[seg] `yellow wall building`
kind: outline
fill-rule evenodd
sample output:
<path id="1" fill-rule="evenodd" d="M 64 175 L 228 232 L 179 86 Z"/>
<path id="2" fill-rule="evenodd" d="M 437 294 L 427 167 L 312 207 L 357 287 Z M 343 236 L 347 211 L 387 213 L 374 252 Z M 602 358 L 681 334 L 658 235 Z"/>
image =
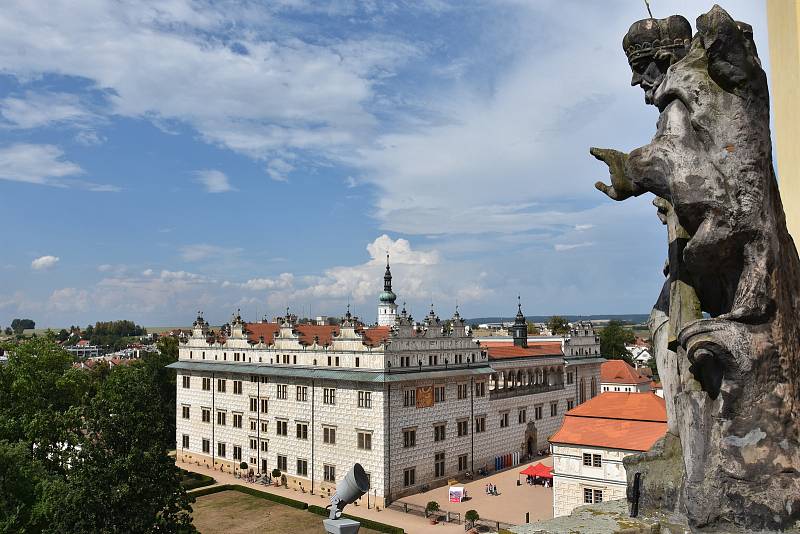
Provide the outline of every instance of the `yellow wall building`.
<path id="1" fill-rule="evenodd" d="M 767 13 L 768 17 L 772 100 L 775 119 L 775 136 L 777 160 L 777 169 L 782 199 L 789 229 L 796 243 L 800 243 L 800 31 L 800 0 L 767 0 Z"/>

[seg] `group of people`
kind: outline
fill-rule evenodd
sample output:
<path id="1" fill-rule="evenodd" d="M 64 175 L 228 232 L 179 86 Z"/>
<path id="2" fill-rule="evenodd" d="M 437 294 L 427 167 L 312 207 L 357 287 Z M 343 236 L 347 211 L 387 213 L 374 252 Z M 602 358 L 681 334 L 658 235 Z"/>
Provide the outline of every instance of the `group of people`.
<path id="1" fill-rule="evenodd" d="M 496 484 L 486 484 L 485 489 L 486 494 L 489 495 L 499 495 Z"/>
<path id="2" fill-rule="evenodd" d="M 546 488 L 550 487 L 551 483 L 550 479 L 542 477 L 537 476 L 527 475 L 526 482 L 529 485 L 542 485 Z"/>

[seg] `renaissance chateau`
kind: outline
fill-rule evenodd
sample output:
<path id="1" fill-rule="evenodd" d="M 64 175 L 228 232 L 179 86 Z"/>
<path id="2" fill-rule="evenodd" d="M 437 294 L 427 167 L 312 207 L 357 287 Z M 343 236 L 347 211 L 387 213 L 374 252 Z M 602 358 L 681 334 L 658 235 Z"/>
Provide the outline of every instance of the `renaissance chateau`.
<path id="1" fill-rule="evenodd" d="M 600 371 L 599 341 L 589 323 L 575 325 L 568 340 L 551 339 L 529 343 L 525 318 L 519 305 L 511 338 L 477 342 L 456 309 L 450 321 L 442 321 L 432 309 L 422 321 L 416 321 L 403 309 L 398 312 L 388 257 L 383 290 L 378 297 L 377 322 L 369 326 L 347 312 L 338 325 L 302 324 L 290 312 L 272 322 L 245 322 L 238 314 L 221 331 L 213 331 L 200 314 L 194 323 L 192 333 L 180 343 L 179 361 L 169 366 L 177 370 L 177 452 L 179 462 L 196 463 L 230 471 L 244 462 L 256 472 L 270 472 L 276 468 L 286 475 L 289 487 L 327 494 L 354 463 L 359 462 L 370 476 L 371 496 L 379 506 L 403 496 L 446 483 L 449 478 L 485 467 L 494 471 L 499 456 L 519 461 L 547 446 L 547 439 L 560 428 L 565 412 L 599 393 Z"/>

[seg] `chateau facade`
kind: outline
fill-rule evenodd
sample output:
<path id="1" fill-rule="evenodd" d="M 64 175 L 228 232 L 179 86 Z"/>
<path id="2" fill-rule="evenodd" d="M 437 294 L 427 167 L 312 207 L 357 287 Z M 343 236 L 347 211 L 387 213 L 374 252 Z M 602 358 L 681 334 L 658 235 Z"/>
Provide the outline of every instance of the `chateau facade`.
<path id="1" fill-rule="evenodd" d="M 348 312 L 339 325 L 300 324 L 290 313 L 271 322 L 245 323 L 238 314 L 222 331 L 214 332 L 200 315 L 194 323 L 191 336 L 181 342 L 178 362 L 169 366 L 177 370 L 177 459 L 232 471 L 244 461 L 255 472 L 270 472 L 277 467 L 287 478 L 288 486 L 327 495 L 355 462 L 361 463 L 370 477 L 370 499 L 380 505 L 403 496 L 446 483 L 448 479 L 484 467 L 495 469 L 495 457 L 519 452 L 522 458 L 548 446 L 548 438 L 560 427 L 565 412 L 597 392 L 586 390 L 586 384 L 598 384 L 602 360 L 597 353 L 565 357 L 560 341 L 529 344 L 520 306 L 512 341 L 478 344 L 457 312 L 445 323 L 433 311 L 417 324 L 404 310 L 397 314 L 388 260 L 383 290 L 378 299 L 378 325 L 366 326 Z"/>

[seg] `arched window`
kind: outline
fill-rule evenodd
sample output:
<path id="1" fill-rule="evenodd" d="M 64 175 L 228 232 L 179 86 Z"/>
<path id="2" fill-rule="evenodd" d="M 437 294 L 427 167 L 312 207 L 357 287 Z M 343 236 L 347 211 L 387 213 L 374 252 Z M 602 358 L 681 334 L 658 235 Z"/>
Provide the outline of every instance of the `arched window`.
<path id="1" fill-rule="evenodd" d="M 596 378 L 592 376 L 591 383 L 591 396 L 592 398 L 596 396 L 597 395 L 597 391 Z"/>
<path id="2" fill-rule="evenodd" d="M 579 387 L 579 404 L 581 404 L 586 401 L 586 390 L 585 379 L 581 377 Z"/>

